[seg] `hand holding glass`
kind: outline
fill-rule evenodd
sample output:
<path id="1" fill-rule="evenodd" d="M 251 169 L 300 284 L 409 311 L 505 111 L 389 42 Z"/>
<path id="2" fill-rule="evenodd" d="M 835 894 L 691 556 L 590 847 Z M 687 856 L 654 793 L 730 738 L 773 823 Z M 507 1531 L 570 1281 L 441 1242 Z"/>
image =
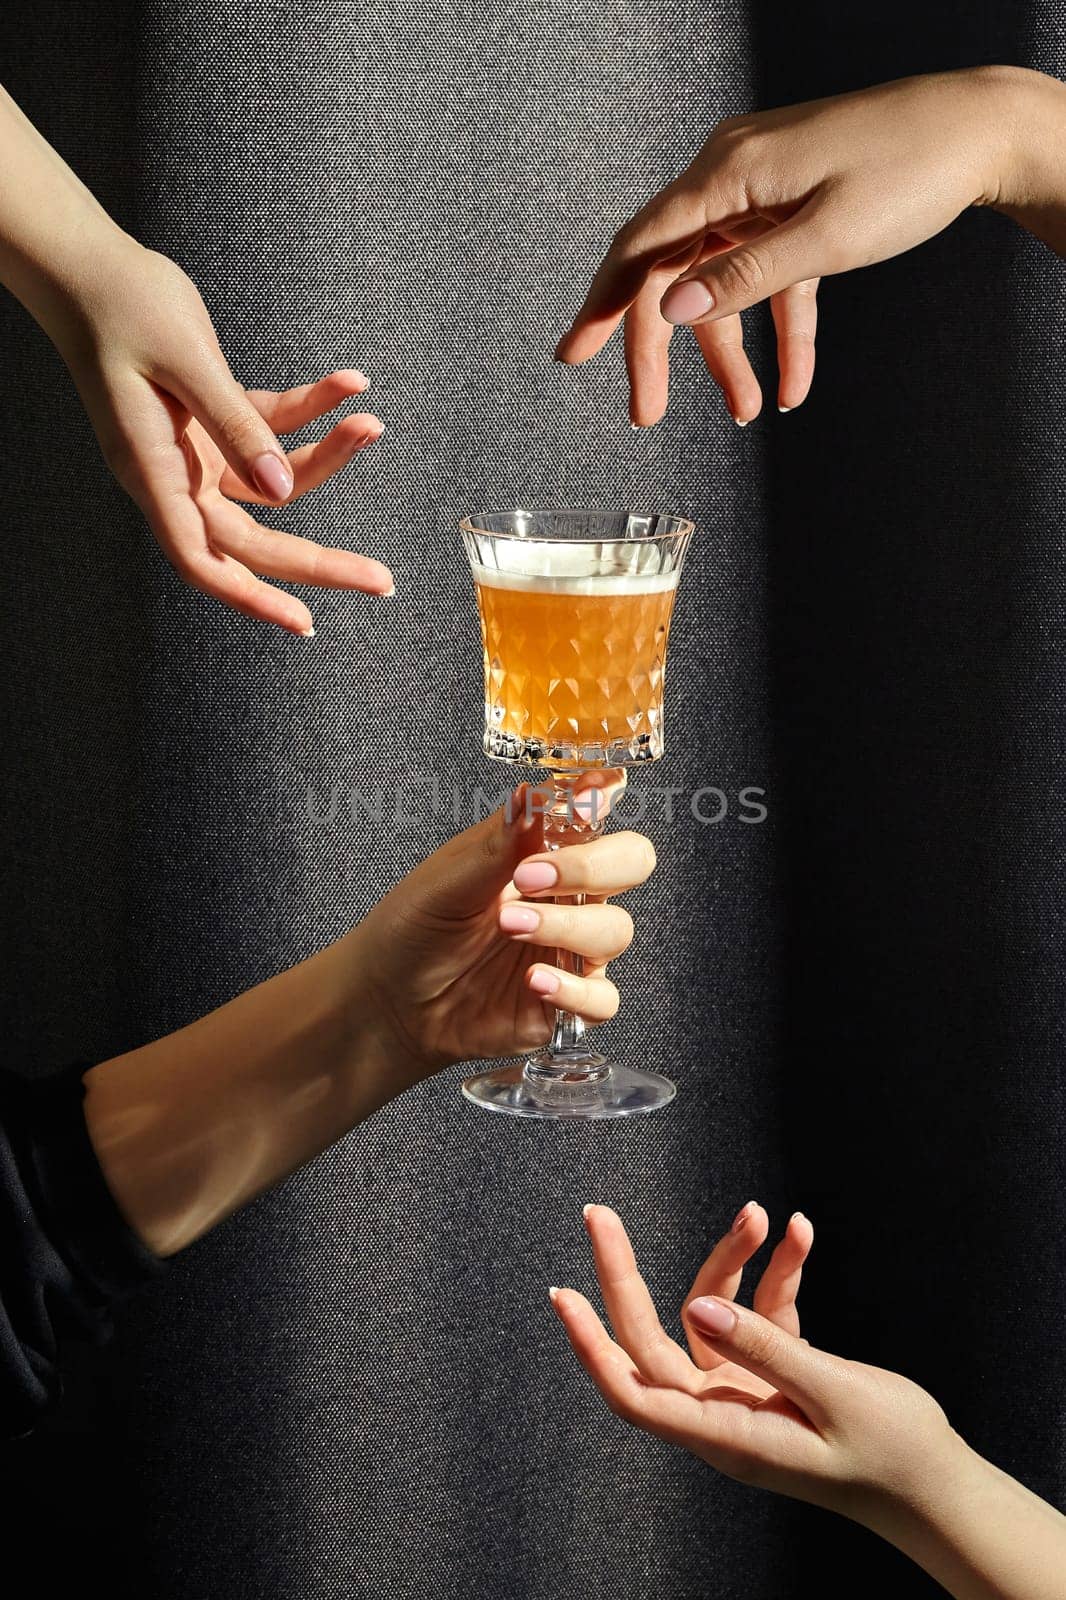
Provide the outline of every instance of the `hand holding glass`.
<path id="1" fill-rule="evenodd" d="M 465 518 L 460 531 L 475 581 L 484 649 L 485 693 L 484 750 L 494 759 L 548 769 L 553 792 L 544 820 L 545 845 L 551 849 L 597 833 L 603 817 L 573 806 L 589 770 L 637 765 L 663 754 L 663 691 L 667 644 L 676 589 L 693 524 L 677 517 L 615 512 L 511 512 Z M 587 1045 L 582 1020 L 560 1011 L 551 1043 L 526 1061 L 470 1079 L 462 1086 L 467 1098 L 489 1109 L 526 1117 L 606 1118 L 653 1110 L 673 1099 L 675 1087 L 666 1077 L 613 1062 Z M 580 961 L 567 955 L 559 965 Z"/>

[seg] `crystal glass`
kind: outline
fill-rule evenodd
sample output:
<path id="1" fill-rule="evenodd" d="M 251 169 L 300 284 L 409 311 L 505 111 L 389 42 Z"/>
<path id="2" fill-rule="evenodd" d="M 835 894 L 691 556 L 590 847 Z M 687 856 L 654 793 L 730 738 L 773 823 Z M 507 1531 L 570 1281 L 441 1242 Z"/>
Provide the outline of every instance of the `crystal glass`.
<path id="1" fill-rule="evenodd" d="M 493 759 L 547 769 L 552 794 L 544 815 L 545 846 L 549 850 L 597 835 L 604 819 L 572 805 L 585 772 L 657 760 L 664 750 L 663 697 L 667 644 L 677 585 L 693 526 L 677 516 L 566 510 L 491 513 L 464 518 L 459 528 L 474 579 L 484 647 L 485 703 L 483 749 Z M 675 1085 L 666 1077 L 611 1060 L 590 1046 L 582 1019 L 560 1010 L 551 1041 L 543 1050 L 510 1066 L 471 1077 L 462 1085 L 465 1097 L 487 1109 L 524 1117 L 600 1119 L 656 1110 L 675 1096 Z M 556 964 L 565 971 L 581 972 L 581 959 L 560 951 Z"/>

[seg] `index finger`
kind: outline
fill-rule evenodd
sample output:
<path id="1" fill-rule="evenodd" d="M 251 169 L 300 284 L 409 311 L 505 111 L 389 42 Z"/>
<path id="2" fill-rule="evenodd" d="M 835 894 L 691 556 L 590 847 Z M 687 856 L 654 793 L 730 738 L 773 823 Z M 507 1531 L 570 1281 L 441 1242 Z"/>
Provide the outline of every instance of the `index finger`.
<path id="1" fill-rule="evenodd" d="M 576 844 L 587 839 L 591 830 L 604 823 L 614 807 L 625 793 L 628 783 L 626 768 L 596 768 L 581 773 L 564 797 L 552 783 L 541 783 L 527 787 L 525 802 L 527 816 L 550 819 L 552 835 L 559 840 L 569 834 Z"/>
<path id="2" fill-rule="evenodd" d="M 550 896 L 584 894 L 608 896 L 628 890 L 645 881 L 657 865 L 655 851 L 650 839 L 635 832 L 627 830 L 527 857 L 515 868 L 513 883 L 524 898 L 535 899 L 542 895 Z"/>
<path id="3" fill-rule="evenodd" d="M 575 1290 L 554 1288 L 550 1292 L 552 1303 L 578 1359 L 615 1414 L 661 1437 L 678 1442 L 689 1443 L 695 1437 L 703 1419 L 704 1409 L 699 1401 L 688 1392 L 663 1385 L 648 1385 L 626 1352 L 611 1340 L 598 1315 L 585 1297 Z"/>
<path id="4" fill-rule="evenodd" d="M 556 360 L 577 365 L 594 356 L 604 346 L 655 270 L 671 265 L 673 277 L 687 270 L 698 258 L 707 226 L 697 192 L 672 186 L 658 194 L 618 232 L 594 276 L 584 302 L 573 323 L 556 348 Z"/>
<path id="5" fill-rule="evenodd" d="M 699 1378 L 699 1373 L 680 1346 L 668 1336 L 662 1326 L 650 1293 L 639 1271 L 633 1249 L 623 1224 L 615 1212 L 606 1206 L 589 1205 L 584 1214 L 593 1249 L 597 1276 L 612 1328 L 619 1343 L 649 1382 L 688 1388 Z"/>

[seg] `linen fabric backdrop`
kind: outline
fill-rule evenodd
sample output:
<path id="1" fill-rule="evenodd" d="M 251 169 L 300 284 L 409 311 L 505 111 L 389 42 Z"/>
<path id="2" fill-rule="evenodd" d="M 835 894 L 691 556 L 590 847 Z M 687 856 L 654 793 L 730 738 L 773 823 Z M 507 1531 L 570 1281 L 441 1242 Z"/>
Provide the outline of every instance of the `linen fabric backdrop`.
<path id="1" fill-rule="evenodd" d="M 62 363 L 14 301 L 2 300 L 5 985 L 10 1056 L 29 1073 L 116 1053 L 178 1026 L 337 937 L 401 874 L 454 830 L 452 791 L 501 790 L 513 775 L 482 760 L 476 610 L 452 529 L 462 510 L 521 503 L 648 507 L 690 514 L 698 527 L 678 605 L 669 677 L 669 756 L 632 788 L 722 789 L 729 809 L 717 826 L 647 808 L 661 869 L 631 903 L 639 928 L 610 1045 L 680 1081 L 671 1109 L 628 1126 L 523 1126 L 472 1112 L 452 1072 L 417 1089 L 175 1262 L 158 1286 L 124 1307 L 108 1350 L 72 1353 L 68 1400 L 44 1431 L 5 1450 L 8 1564 L 25 1544 L 38 1593 L 78 1576 L 154 1600 L 742 1597 L 938 1592 L 894 1552 L 830 1516 L 740 1487 L 610 1416 L 573 1361 L 546 1300 L 548 1283 L 593 1287 L 580 1205 L 610 1201 L 629 1223 L 653 1292 L 670 1323 L 703 1252 L 751 1196 L 770 1207 L 775 1234 L 796 1207 L 817 1227 L 802 1312 L 813 1342 L 905 1372 L 934 1391 L 969 1441 L 1047 1498 L 1064 1492 L 1064 852 L 1063 266 L 1004 219 L 976 212 L 909 257 L 824 284 L 816 388 L 798 414 L 778 417 L 766 314 L 747 319 L 769 403 L 753 427 L 737 431 L 684 334 L 676 339 L 672 408 L 655 430 L 629 429 L 620 348 L 576 373 L 553 365 L 550 353 L 618 223 L 689 159 L 719 117 L 936 68 L 1006 60 L 1063 73 L 1064 5 L 900 4 L 876 16 L 852 5 L 561 3 L 143 3 L 44 0 L 3 10 L 0 55 L 8 89 L 118 218 L 197 281 L 241 381 L 278 388 L 350 363 L 366 369 L 387 432 L 336 481 L 277 517 L 278 524 L 383 557 L 397 573 L 397 597 L 312 596 L 319 635 L 307 644 L 236 617 L 181 585 L 105 469 Z M 737 793 L 764 787 L 767 821 L 742 823 Z M 383 789 L 381 821 L 347 804 Z"/>

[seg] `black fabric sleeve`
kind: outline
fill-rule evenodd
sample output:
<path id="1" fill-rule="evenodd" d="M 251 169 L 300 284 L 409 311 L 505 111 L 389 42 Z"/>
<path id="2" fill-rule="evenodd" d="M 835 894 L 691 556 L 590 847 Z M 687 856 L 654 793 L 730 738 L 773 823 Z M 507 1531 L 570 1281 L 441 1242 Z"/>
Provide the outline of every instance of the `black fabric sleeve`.
<path id="1" fill-rule="evenodd" d="M 0 1070 L 0 1439 L 27 1433 L 61 1392 L 57 1341 L 68 1336 L 100 1342 L 110 1334 L 110 1304 L 160 1271 L 163 1264 L 126 1225 L 104 1180 L 86 1126 L 83 1107 L 85 1062 L 44 1080 L 30 1081 Z"/>

